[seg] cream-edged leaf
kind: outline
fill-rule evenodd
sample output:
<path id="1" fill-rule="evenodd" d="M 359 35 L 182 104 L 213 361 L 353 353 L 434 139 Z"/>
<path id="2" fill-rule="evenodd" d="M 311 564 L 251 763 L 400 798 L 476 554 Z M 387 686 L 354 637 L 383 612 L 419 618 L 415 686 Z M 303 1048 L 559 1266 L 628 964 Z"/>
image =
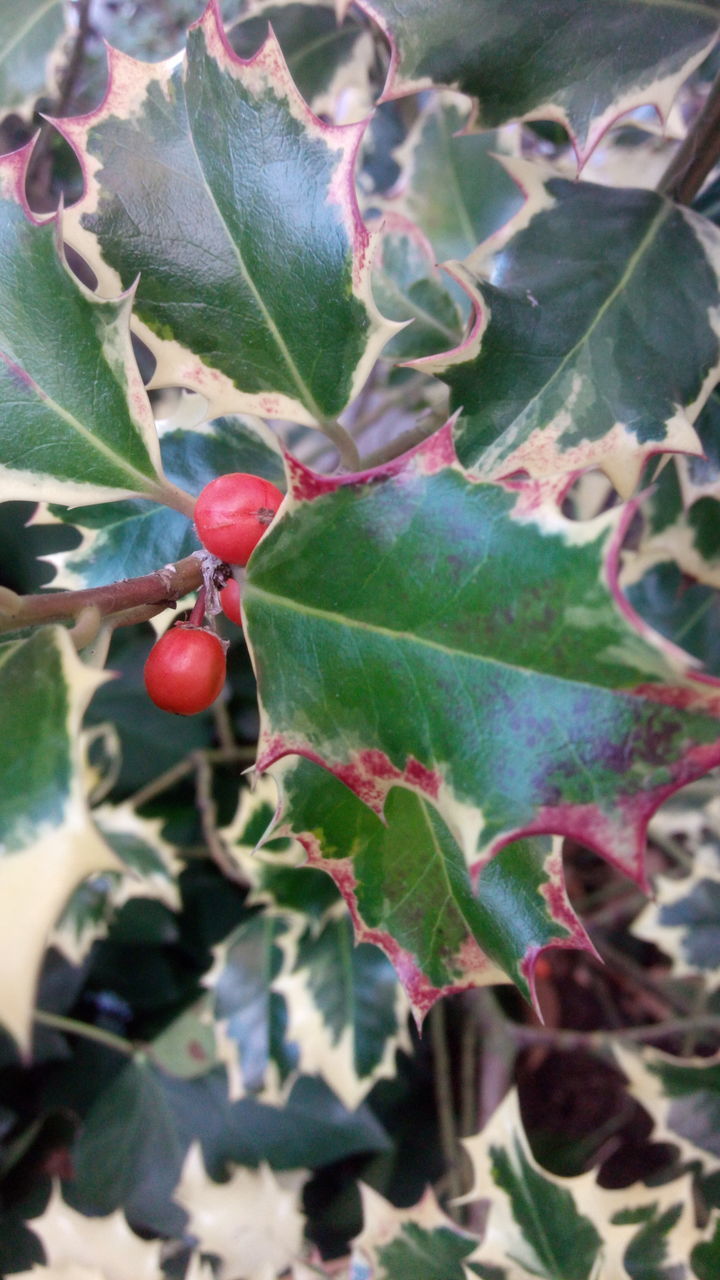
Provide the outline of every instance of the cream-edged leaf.
<path id="1" fill-rule="evenodd" d="M 105 1280 L 162 1280 L 161 1255 L 161 1243 L 143 1240 L 130 1229 L 124 1216 L 120 1211 L 101 1217 L 88 1217 L 77 1212 L 64 1202 L 57 1183 L 45 1212 L 39 1217 L 31 1220 L 31 1226 L 42 1242 L 48 1263 L 53 1268 L 79 1267 L 97 1270 Z M 66 1280 L 81 1280 L 70 1273 Z"/>
<path id="2" fill-rule="evenodd" d="M 219 1256 L 220 1261 L 219 1280 L 273 1280 L 301 1254 L 304 1218 L 299 1206 L 300 1194 L 306 1175 L 302 1170 L 275 1175 L 264 1162 L 257 1170 L 236 1167 L 228 1181 L 221 1184 L 211 1180 L 206 1173 L 199 1146 L 193 1144 L 188 1153 L 174 1198 L 188 1213 L 188 1232 L 196 1238 L 200 1250 Z"/>
<path id="3" fill-rule="evenodd" d="M 50 628 L 36 632 L 29 640 L 6 646 L 0 653 L 0 751 L 4 788 L 0 811 L 0 935 L 3 939 L 0 991 L 0 1019 L 22 1045 L 28 1044 L 36 981 L 52 927 L 78 884 L 93 873 L 119 870 L 119 860 L 94 823 L 85 798 L 81 729 L 82 716 L 93 694 L 106 677 L 82 665 L 65 630 Z"/>

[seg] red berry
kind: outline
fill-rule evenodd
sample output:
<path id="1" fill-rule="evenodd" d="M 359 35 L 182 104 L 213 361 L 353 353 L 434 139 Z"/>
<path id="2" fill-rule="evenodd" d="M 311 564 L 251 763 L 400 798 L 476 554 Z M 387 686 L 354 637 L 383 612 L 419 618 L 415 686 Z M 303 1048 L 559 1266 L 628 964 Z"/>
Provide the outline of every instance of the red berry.
<path id="1" fill-rule="evenodd" d="M 208 551 L 230 564 L 245 565 L 255 547 L 271 522 L 283 499 L 282 493 L 270 482 L 260 477 L 245 473 L 230 473 L 213 479 L 202 491 L 195 504 L 194 519 L 199 538 Z"/>
<path id="2" fill-rule="evenodd" d="M 239 626 L 242 626 L 242 618 L 240 604 L 240 588 L 238 583 L 232 576 L 227 582 L 220 592 L 220 603 L 223 611 L 227 618 Z"/>
<path id="3" fill-rule="evenodd" d="M 211 705 L 223 688 L 226 671 L 225 649 L 219 637 L 209 631 L 181 623 L 171 628 L 156 642 L 145 664 L 144 677 L 147 692 L 152 701 L 161 709 L 181 715 L 192 715 L 204 710 Z"/>

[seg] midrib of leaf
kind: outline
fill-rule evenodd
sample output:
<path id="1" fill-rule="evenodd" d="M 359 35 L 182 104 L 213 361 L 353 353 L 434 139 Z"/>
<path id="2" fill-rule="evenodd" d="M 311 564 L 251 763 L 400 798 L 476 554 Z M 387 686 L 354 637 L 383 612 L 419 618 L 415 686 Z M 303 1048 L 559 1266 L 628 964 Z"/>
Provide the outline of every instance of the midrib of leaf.
<path id="1" fill-rule="evenodd" d="M 459 213 L 459 220 L 470 244 L 475 245 L 477 241 L 477 234 L 469 216 L 459 184 L 456 164 L 450 146 L 450 136 L 448 132 L 446 116 L 440 111 L 439 119 L 447 156 L 449 161 L 449 166 L 456 198 L 456 207 Z"/>
<path id="2" fill-rule="evenodd" d="M 251 275 L 238 246 L 232 236 L 218 205 L 208 179 L 198 150 L 196 146 L 192 128 L 188 127 L 188 135 L 203 181 L 203 185 L 214 208 L 238 263 L 242 275 L 259 309 L 298 390 L 301 403 L 310 409 L 318 422 L 324 423 L 328 420 L 320 410 L 310 390 L 306 385 L 276 324 L 263 300 L 262 296 Z"/>
<path id="3" fill-rule="evenodd" d="M 46 404 L 97 452 L 104 456 L 131 478 L 139 480 L 141 484 L 141 493 L 146 494 L 150 493 L 157 488 L 157 483 L 150 477 L 144 475 L 111 449 L 71 414 L 61 406 L 33 379 L 24 371 L 25 375 L 40 400 Z M 133 491 L 137 491 L 137 485 L 133 483 Z"/>
<path id="4" fill-rule="evenodd" d="M 654 239 L 662 223 L 674 212 L 674 207 L 666 201 L 653 220 L 634 253 L 630 257 L 620 278 L 605 300 L 598 309 L 591 323 L 572 348 L 568 352 L 547 380 L 527 402 L 518 416 L 524 416 L 531 405 L 535 404 L 547 391 L 559 377 L 568 364 L 588 340 L 603 318 L 630 281 L 643 257 Z"/>
<path id="5" fill-rule="evenodd" d="M 533 1197 L 525 1188 L 520 1170 L 518 1176 L 518 1190 L 521 1201 L 536 1230 L 537 1238 L 542 1250 L 542 1254 L 538 1255 L 535 1245 L 531 1245 L 536 1256 L 543 1265 L 552 1267 L 551 1271 L 545 1270 L 544 1274 L 547 1280 L 563 1280 L 552 1244 L 546 1232 L 542 1218 L 538 1215 Z M 509 1253 L 507 1257 L 523 1266 L 528 1266 L 524 1261 Z M 503 1188 L 512 1206 L 512 1198 L 507 1189 Z M 519 1145 L 515 1138 L 516 1150 Z M 518 1217 L 513 1212 L 516 1222 Z"/>
<path id="6" fill-rule="evenodd" d="M 253 584 L 247 580 L 244 591 L 244 597 L 246 601 L 253 596 L 292 612 L 368 633 L 395 641 L 400 640 L 443 654 L 450 658 L 464 658 L 503 670 L 521 672 L 530 677 L 539 676 L 560 681 L 563 677 L 529 668 L 522 665 L 466 650 L 452 648 L 428 637 L 421 637 L 405 631 L 397 630 L 374 623 L 363 622 L 346 615 L 338 614 L 276 595 Z M 566 682 L 578 688 L 597 690 L 599 686 L 575 677 Z"/>
<path id="7" fill-rule="evenodd" d="M 40 22 L 51 9 L 59 6 L 59 0 L 48 0 L 40 10 L 31 15 L 4 47 L 0 54 L 0 63 L 7 60 L 8 56 L 19 44 L 32 28 Z"/>

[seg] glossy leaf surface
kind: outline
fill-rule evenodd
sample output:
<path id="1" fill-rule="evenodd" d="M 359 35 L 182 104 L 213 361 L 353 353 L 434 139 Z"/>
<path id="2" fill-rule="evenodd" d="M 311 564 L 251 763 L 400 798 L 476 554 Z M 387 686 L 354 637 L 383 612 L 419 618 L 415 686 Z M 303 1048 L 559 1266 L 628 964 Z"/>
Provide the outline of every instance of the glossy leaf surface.
<path id="1" fill-rule="evenodd" d="M 679 0 L 649 7 L 640 0 L 587 0 L 582 5 L 566 0 L 451 0 L 440 6 L 428 6 L 424 0 L 363 0 L 363 8 L 379 21 L 391 42 L 392 58 L 386 94 L 403 94 L 430 84 L 455 86 L 479 99 L 481 121 L 486 129 L 516 117 L 561 120 L 575 136 L 579 158 L 584 158 L 615 117 L 641 104 L 653 103 L 665 114 L 678 88 L 713 44 L 718 30 L 718 7 L 710 0 L 690 5 Z"/>
<path id="2" fill-rule="evenodd" d="M 364 125 L 337 128 L 321 124 L 300 98 L 273 35 L 247 63 L 233 55 L 223 34 L 217 9 L 211 4 L 201 22 L 190 29 L 185 63 L 144 64 L 110 53 L 110 86 L 104 103 L 93 116 L 62 122 L 62 130 L 79 152 L 87 154 L 85 196 L 68 216 L 68 235 L 95 267 L 103 289 L 140 277 L 135 305 L 145 338 L 158 360 L 154 385 L 180 385 L 202 392 L 211 405 L 210 417 L 228 411 L 247 411 L 314 424 L 335 418 L 356 392 L 393 329 L 378 315 L 369 293 L 369 238 L 358 212 L 353 185 L 354 158 Z"/>

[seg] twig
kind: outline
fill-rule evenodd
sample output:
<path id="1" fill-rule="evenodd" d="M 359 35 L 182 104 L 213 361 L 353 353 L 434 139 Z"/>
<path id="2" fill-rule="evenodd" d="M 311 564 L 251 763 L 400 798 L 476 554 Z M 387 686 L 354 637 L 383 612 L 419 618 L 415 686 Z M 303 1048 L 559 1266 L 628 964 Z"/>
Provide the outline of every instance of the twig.
<path id="1" fill-rule="evenodd" d="M 680 204 L 689 205 L 702 186 L 707 176 L 720 158 L 720 75 L 713 84 L 705 104 L 657 185 L 657 191 Z"/>
<path id="2" fill-rule="evenodd" d="M 398 457 L 426 439 L 436 430 L 439 425 L 435 420 L 422 422 L 400 434 L 382 446 L 362 458 L 361 464 L 363 469 L 369 469 L 390 461 Z"/>
<path id="3" fill-rule="evenodd" d="M 448 1049 L 445 1007 L 443 1001 L 438 1001 L 432 1008 L 428 1016 L 433 1062 L 433 1079 L 441 1149 L 447 1166 L 446 1181 L 451 1201 L 457 1199 L 462 1193 L 462 1186 L 458 1164 L 458 1138 L 454 1112 L 451 1067 Z M 458 1207 L 450 1203 L 447 1211 L 453 1216 L 458 1217 Z"/>
<path id="4" fill-rule="evenodd" d="M 250 888 L 248 880 L 234 863 L 230 854 L 218 831 L 217 822 L 217 810 L 212 789 L 213 774 L 206 753 L 200 751 L 193 754 L 196 782 L 196 803 L 200 818 L 203 835 L 210 855 L 225 877 L 243 888 Z"/>
<path id="5" fill-rule="evenodd" d="M 199 753 L 193 752 L 141 788 L 128 798 L 127 804 L 138 810 L 190 775 L 196 770 L 196 757 Z M 256 756 L 256 748 L 247 746 L 235 746 L 231 747 L 209 748 L 201 753 L 209 763 L 252 763 Z"/>
<path id="6" fill-rule="evenodd" d="M 351 472 L 359 471 L 360 467 L 360 456 L 354 440 L 347 430 L 337 420 L 327 420 L 322 422 L 320 428 L 337 449 L 342 465 Z"/>
<path id="7" fill-rule="evenodd" d="M 36 625 L 59 622 L 74 622 L 82 612 L 91 606 L 97 609 L 100 616 L 118 615 L 118 622 L 124 624 L 137 619 L 134 611 L 130 617 L 122 616 L 139 608 L 173 606 L 179 598 L 200 586 L 202 579 L 200 564 L 196 556 L 188 556 L 182 560 L 150 574 L 109 584 L 105 586 L 74 591 L 47 592 L 19 597 L 11 616 L 0 611 L 0 632 L 17 630 Z"/>
<path id="8" fill-rule="evenodd" d="M 508 1032 L 520 1046 L 527 1046 L 540 1044 L 563 1050 L 589 1049 L 594 1050 L 610 1047 L 614 1042 L 625 1041 L 641 1043 L 699 1032 L 703 1030 L 720 1033 L 720 1015 L 699 1015 L 694 1017 L 672 1019 L 644 1026 L 586 1031 L 523 1025 L 508 1022 Z"/>

